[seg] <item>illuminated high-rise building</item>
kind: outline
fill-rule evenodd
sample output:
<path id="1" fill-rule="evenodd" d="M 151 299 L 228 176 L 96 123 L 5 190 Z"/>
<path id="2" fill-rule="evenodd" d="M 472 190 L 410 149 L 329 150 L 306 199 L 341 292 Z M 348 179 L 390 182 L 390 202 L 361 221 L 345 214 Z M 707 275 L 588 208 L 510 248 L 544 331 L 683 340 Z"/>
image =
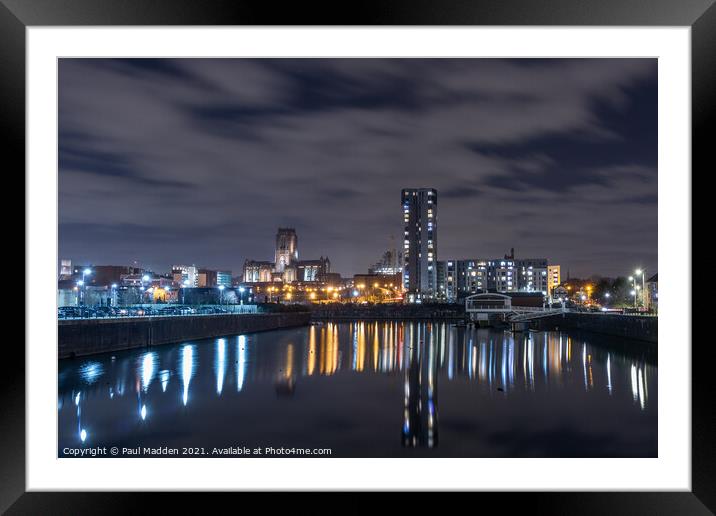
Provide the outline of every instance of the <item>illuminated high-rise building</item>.
<path id="1" fill-rule="evenodd" d="M 436 296 L 437 289 L 437 190 L 432 188 L 402 189 L 401 196 L 404 226 L 403 255 L 404 259 L 403 278 L 404 287 L 408 292 L 408 299 L 416 300 Z"/>
<path id="2" fill-rule="evenodd" d="M 275 271 L 282 273 L 286 267 L 291 265 L 298 260 L 297 235 L 294 228 L 279 228 L 276 237 L 275 264 Z"/>

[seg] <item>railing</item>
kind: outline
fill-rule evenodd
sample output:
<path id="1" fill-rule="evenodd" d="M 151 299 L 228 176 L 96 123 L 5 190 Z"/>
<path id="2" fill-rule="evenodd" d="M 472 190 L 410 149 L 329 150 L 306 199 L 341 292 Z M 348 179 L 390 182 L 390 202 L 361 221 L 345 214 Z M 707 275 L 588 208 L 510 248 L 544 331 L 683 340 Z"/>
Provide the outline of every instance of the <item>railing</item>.
<path id="1" fill-rule="evenodd" d="M 92 319 L 114 319 L 132 317 L 175 317 L 221 315 L 252 314 L 270 312 L 254 304 L 210 305 L 174 305 L 152 304 L 110 307 L 83 307 L 58 307 L 58 319 L 63 320 Z"/>
<path id="2" fill-rule="evenodd" d="M 541 308 L 537 310 L 530 310 L 524 311 L 520 313 L 516 313 L 507 319 L 511 322 L 515 322 L 526 321 L 539 318 L 546 317 L 563 313 L 567 311 L 561 308 Z"/>
<path id="3" fill-rule="evenodd" d="M 468 302 L 466 309 L 468 311 L 510 311 L 511 307 L 502 303 L 492 303 L 490 304 L 486 303 L 472 302 Z"/>

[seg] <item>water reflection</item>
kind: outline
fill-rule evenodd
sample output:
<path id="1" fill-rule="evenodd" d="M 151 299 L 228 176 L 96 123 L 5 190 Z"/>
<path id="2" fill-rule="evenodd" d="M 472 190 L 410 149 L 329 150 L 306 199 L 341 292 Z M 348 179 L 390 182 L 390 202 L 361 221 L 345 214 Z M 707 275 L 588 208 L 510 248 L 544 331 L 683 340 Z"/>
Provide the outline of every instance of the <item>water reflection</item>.
<path id="1" fill-rule="evenodd" d="M 216 379 L 216 391 L 217 395 L 221 395 L 223 388 L 224 379 L 226 364 L 226 339 L 221 338 L 216 341 L 216 359 L 215 363 Z"/>
<path id="2" fill-rule="evenodd" d="M 237 341 L 237 353 L 238 357 L 237 364 L 237 391 L 241 391 L 243 386 L 244 380 L 246 374 L 247 360 L 247 339 L 245 335 L 243 335 L 238 337 Z"/>
<path id="3" fill-rule="evenodd" d="M 188 344 L 183 346 L 181 353 L 182 354 L 181 365 L 181 373 L 183 385 L 183 394 L 182 398 L 184 406 L 186 406 L 188 402 L 189 392 L 189 387 L 194 371 L 194 346 Z"/>
<path id="4" fill-rule="evenodd" d="M 403 368 L 405 372 L 404 379 L 404 397 L 403 446 L 410 447 L 423 447 L 432 448 L 437 446 L 438 441 L 437 388 L 438 384 L 436 374 L 438 363 L 434 335 L 431 331 L 427 344 L 423 339 L 409 346 L 405 353 L 406 362 Z"/>
<path id="5" fill-rule="evenodd" d="M 146 426 L 158 410 L 173 417 L 175 432 L 191 422 L 180 418 L 180 408 L 198 405 L 215 419 L 205 426 L 212 428 L 245 396 L 260 396 L 251 386 L 273 385 L 275 399 L 290 399 L 308 410 L 319 405 L 336 388 L 342 395 L 340 407 L 348 418 L 352 417 L 351 402 L 362 403 L 355 391 L 369 385 L 378 385 L 373 378 L 382 376 L 392 379 L 373 403 L 372 414 L 401 410 L 387 401 L 402 390 L 401 445 L 405 448 L 437 449 L 440 423 L 438 390 L 449 388 L 453 416 L 458 405 L 465 414 L 479 413 L 481 403 L 490 399 L 528 399 L 554 410 L 557 391 L 577 396 L 581 407 L 611 399 L 614 405 L 600 405 L 599 410 L 655 411 L 648 394 L 655 391 L 657 365 L 648 355 L 628 353 L 592 343 L 593 337 L 581 338 L 561 332 L 512 333 L 485 329 L 465 329 L 442 323 L 357 322 L 318 324 L 299 329 L 237 336 L 122 353 L 60 362 L 60 383 L 58 405 L 61 443 L 73 440 L 64 434 L 66 425 L 74 426 L 74 439 L 86 444 L 101 438 L 87 421 L 105 421 L 105 438 L 121 431 L 126 436 L 143 430 L 122 425 L 127 380 L 135 384 L 134 420 Z M 300 395 L 299 384 L 336 376 L 365 379 L 363 384 L 321 383 L 323 391 Z M 266 403 L 265 399 L 243 408 L 252 412 L 256 424 L 271 416 L 280 420 L 282 415 L 260 411 Z M 74 413 L 70 417 L 65 396 L 74 402 Z M 182 399 L 172 402 L 172 393 Z M 180 382 L 169 381 L 176 375 Z"/>

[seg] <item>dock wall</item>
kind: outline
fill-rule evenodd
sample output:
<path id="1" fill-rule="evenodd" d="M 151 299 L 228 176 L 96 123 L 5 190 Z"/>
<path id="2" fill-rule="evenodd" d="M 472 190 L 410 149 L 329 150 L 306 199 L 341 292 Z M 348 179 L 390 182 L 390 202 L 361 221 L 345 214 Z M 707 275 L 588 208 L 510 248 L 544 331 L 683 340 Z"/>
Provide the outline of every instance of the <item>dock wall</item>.
<path id="1" fill-rule="evenodd" d="M 307 325 L 310 321 L 310 312 L 291 312 L 285 313 L 251 314 L 232 314 L 189 316 L 149 317 L 134 317 L 111 319 L 58 320 L 58 350 L 59 358 L 88 355 L 99 353 L 167 344 L 193 340 Z"/>

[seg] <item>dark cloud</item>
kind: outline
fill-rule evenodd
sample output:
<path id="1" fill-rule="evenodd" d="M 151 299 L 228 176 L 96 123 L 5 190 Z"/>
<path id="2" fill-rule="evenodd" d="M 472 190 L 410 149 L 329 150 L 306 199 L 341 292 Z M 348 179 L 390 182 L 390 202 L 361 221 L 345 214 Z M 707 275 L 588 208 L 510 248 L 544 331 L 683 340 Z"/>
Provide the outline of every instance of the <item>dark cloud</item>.
<path id="1" fill-rule="evenodd" d="M 180 261 L 239 271 L 244 258 L 270 259 L 277 226 L 296 226 L 302 257 L 328 255 L 337 271 L 348 274 L 365 270 L 401 232 L 400 189 L 410 186 L 432 186 L 439 190 L 439 258 L 499 256 L 512 246 L 520 256 L 544 256 L 571 269 L 571 274 L 618 274 L 640 265 L 657 270 L 657 63 L 650 59 L 61 59 L 59 67 L 59 141 L 60 255 L 80 261 L 115 263 L 136 260 L 160 270 Z"/>

